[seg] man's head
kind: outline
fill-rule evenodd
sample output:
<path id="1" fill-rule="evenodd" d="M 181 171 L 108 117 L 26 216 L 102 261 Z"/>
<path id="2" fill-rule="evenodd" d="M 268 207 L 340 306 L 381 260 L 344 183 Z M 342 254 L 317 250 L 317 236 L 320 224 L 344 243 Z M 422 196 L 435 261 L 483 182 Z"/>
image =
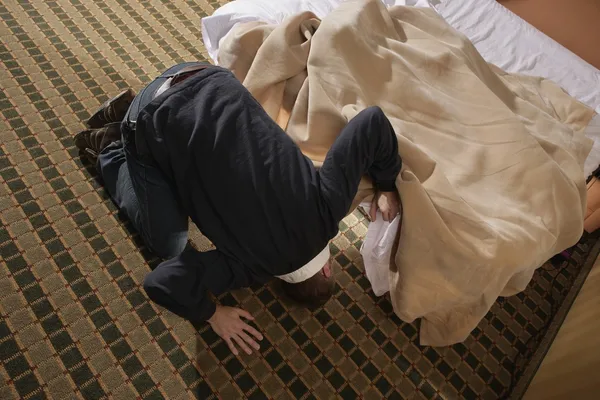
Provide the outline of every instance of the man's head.
<path id="1" fill-rule="evenodd" d="M 296 301 L 310 307 L 319 307 L 325 304 L 332 296 L 334 292 L 335 282 L 332 276 L 331 261 L 327 261 L 320 271 L 304 281 L 292 283 L 283 280 L 283 288 L 287 295 Z"/>
<path id="2" fill-rule="evenodd" d="M 320 306 L 327 302 L 333 294 L 335 283 L 332 275 L 331 260 L 331 256 L 328 243 L 313 259 L 300 268 L 286 275 L 277 277 L 283 281 L 283 290 L 293 299 L 308 306 Z"/>

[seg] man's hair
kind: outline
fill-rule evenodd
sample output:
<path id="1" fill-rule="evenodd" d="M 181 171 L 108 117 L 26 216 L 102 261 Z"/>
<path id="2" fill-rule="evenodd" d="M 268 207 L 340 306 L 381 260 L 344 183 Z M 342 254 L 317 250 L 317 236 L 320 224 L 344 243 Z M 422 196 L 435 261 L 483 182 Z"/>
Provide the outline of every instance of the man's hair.
<path id="1" fill-rule="evenodd" d="M 323 275 L 322 271 L 319 272 L 307 280 L 297 283 L 282 282 L 283 289 L 287 295 L 296 301 L 312 308 L 320 307 L 326 303 L 333 295 L 335 286 L 335 282 L 332 276 L 328 278 Z"/>

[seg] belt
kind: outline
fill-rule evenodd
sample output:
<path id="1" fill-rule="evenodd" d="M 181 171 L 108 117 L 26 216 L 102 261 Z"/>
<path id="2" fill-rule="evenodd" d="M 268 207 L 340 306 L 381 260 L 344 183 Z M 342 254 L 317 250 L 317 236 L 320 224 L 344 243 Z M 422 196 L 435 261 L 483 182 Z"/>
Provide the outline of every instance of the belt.
<path id="1" fill-rule="evenodd" d="M 172 75 L 165 76 L 162 78 L 169 78 L 155 91 L 153 98 L 157 97 L 171 87 L 181 82 L 194 75 L 194 74 L 211 66 L 211 65 L 204 64 L 202 65 L 194 65 L 186 67 L 182 69 L 176 73 Z"/>
<path id="2" fill-rule="evenodd" d="M 190 66 L 186 67 L 179 71 L 172 77 L 171 86 L 181 82 L 190 77 L 196 73 L 209 67 L 211 65 L 196 65 L 194 66 Z"/>

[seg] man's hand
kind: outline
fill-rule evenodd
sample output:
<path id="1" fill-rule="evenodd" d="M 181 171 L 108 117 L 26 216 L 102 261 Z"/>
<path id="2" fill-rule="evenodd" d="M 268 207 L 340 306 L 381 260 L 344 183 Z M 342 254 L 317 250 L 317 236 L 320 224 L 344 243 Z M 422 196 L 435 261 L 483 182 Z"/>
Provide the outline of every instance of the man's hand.
<path id="1" fill-rule="evenodd" d="M 378 192 L 374 195 L 370 210 L 370 217 L 371 221 L 376 221 L 377 210 L 379 210 L 382 214 L 384 221 L 392 221 L 398 214 L 400 209 L 400 205 L 398 193 L 396 191 L 392 192 Z"/>
<path id="2" fill-rule="evenodd" d="M 242 320 L 241 317 L 250 320 L 255 320 L 248 312 L 238 308 L 217 305 L 216 310 L 212 317 L 208 321 L 212 328 L 226 343 L 234 355 L 238 356 L 238 351 L 234 343 L 235 342 L 242 350 L 248 354 L 252 354 L 251 347 L 258 351 L 260 348 L 259 344 L 252 338 L 252 336 L 259 341 L 264 337 L 255 329 Z"/>

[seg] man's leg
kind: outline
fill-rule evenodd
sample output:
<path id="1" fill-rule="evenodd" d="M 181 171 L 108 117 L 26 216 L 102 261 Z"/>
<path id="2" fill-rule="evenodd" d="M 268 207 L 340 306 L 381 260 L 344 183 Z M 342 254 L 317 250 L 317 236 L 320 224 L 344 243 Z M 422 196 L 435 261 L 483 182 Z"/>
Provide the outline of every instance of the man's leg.
<path id="1" fill-rule="evenodd" d="M 165 179 L 162 173 L 156 167 L 142 162 L 119 142 L 114 142 L 101 153 L 98 159 L 98 166 L 104 182 L 105 187 L 121 211 L 127 216 L 146 244 L 155 254 L 162 258 L 170 258 L 179 255 L 184 249 L 187 243 L 188 235 L 188 218 L 180 209 L 171 186 Z"/>
<path id="2" fill-rule="evenodd" d="M 161 258 L 171 258 L 180 254 L 186 246 L 188 237 L 188 216 L 181 210 L 176 198 L 174 189 L 150 159 L 139 157 L 136 151 L 134 140 L 135 124 L 138 113 L 153 99 L 157 89 L 169 78 L 184 68 L 197 65 L 205 65 L 201 63 L 184 63 L 170 68 L 141 91 L 132 102 L 121 126 L 122 142 L 115 142 L 104 148 L 98 158 L 98 168 L 107 190 L 121 211 L 125 213 L 150 249 Z"/>

